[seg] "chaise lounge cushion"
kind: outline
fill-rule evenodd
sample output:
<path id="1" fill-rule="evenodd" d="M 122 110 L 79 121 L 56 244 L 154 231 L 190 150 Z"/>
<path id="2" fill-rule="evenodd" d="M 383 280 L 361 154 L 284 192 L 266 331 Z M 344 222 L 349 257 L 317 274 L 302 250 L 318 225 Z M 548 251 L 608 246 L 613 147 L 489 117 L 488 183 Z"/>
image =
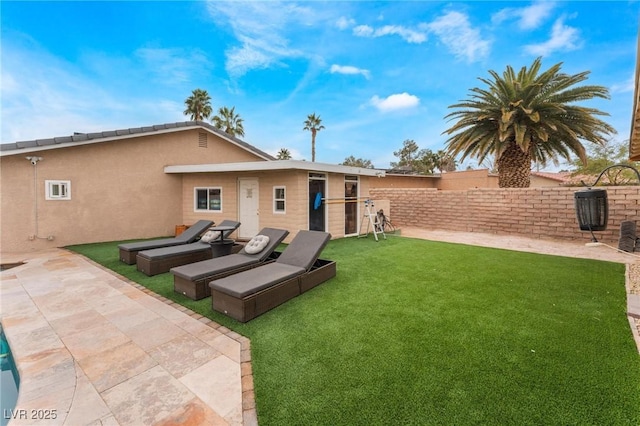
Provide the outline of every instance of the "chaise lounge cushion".
<path id="1" fill-rule="evenodd" d="M 151 259 L 155 260 L 159 260 L 175 256 L 178 254 L 184 255 L 211 249 L 211 245 L 209 243 L 199 242 L 188 244 L 177 246 L 165 247 L 142 251 L 138 253 L 139 257 Z"/>
<path id="2" fill-rule="evenodd" d="M 209 285 L 211 289 L 240 299 L 283 282 L 291 278 L 302 275 L 310 270 L 331 237 L 329 233 L 317 231 L 299 231 L 298 233 L 275 262 L 267 264 L 223 278 L 211 281 Z"/>
<path id="3" fill-rule="evenodd" d="M 214 222 L 205 220 L 200 220 L 190 227 L 177 237 L 142 241 L 122 244 L 118 246 L 120 250 L 133 251 L 138 251 L 163 247 L 170 245 L 175 245 L 186 244 L 195 241 L 200 234 L 210 227 L 214 225 Z"/>
<path id="4" fill-rule="evenodd" d="M 274 262 L 268 264 L 233 275 L 213 281 L 209 284 L 212 290 L 216 290 L 229 295 L 240 299 L 305 273 L 305 269 L 290 265 Z M 241 281 L 237 278 L 241 276 Z"/>
<path id="5" fill-rule="evenodd" d="M 137 251 L 145 249 L 150 249 L 168 246 L 173 245 L 185 244 L 187 242 L 173 238 L 161 238 L 163 239 L 158 239 L 142 241 L 122 244 L 117 247 L 121 250 L 132 251 Z"/>
<path id="6" fill-rule="evenodd" d="M 176 246 L 157 248 L 155 249 L 142 251 L 138 252 L 138 256 L 154 260 L 159 260 L 179 255 L 186 255 L 206 250 L 211 250 L 211 246 L 209 243 L 200 241 L 189 244 L 184 244 Z M 218 226 L 224 226 L 235 227 L 234 230 L 226 231 L 223 233 L 225 238 L 231 234 L 236 229 L 240 226 L 239 222 L 229 220 L 225 220 Z"/>
<path id="7" fill-rule="evenodd" d="M 319 231 L 300 231 L 287 247 L 282 254 L 277 260 L 277 262 L 296 266 L 302 268 L 306 271 L 310 270 L 316 260 L 331 238 L 331 234 Z"/>
<path id="8" fill-rule="evenodd" d="M 241 268 L 253 264 L 257 264 L 266 260 L 269 256 L 286 237 L 290 233 L 286 230 L 271 228 L 263 228 L 259 234 L 269 237 L 269 242 L 266 248 L 260 252 L 255 254 L 250 254 L 246 252 L 244 248 L 238 253 L 172 268 L 170 273 L 187 280 L 194 281 L 202 279 L 209 276 L 222 274 L 228 271 Z"/>
<path id="9" fill-rule="evenodd" d="M 224 256 L 180 266 L 171 269 L 172 274 L 187 280 L 194 281 L 210 276 L 214 273 L 220 274 L 254 264 L 258 263 L 256 259 L 246 256 L 235 254 Z"/>
<path id="10" fill-rule="evenodd" d="M 256 254 L 261 252 L 268 244 L 270 240 L 268 236 L 262 235 L 256 235 L 245 245 L 244 249 L 247 254 Z"/>

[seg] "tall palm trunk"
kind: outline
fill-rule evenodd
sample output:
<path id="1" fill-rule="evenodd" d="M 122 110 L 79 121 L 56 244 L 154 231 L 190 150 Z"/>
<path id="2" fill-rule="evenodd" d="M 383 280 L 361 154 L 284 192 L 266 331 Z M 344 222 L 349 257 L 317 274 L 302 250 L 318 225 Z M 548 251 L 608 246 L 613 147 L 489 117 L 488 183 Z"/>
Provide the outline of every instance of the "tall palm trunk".
<path id="1" fill-rule="evenodd" d="M 314 129 L 312 129 L 312 162 L 315 162 L 315 146 L 316 130 Z"/>
<path id="2" fill-rule="evenodd" d="M 528 188 L 530 185 L 530 179 L 531 157 L 530 153 L 526 153 L 513 141 L 508 144 L 506 149 L 497 161 L 499 177 L 499 187 L 504 188 Z"/>

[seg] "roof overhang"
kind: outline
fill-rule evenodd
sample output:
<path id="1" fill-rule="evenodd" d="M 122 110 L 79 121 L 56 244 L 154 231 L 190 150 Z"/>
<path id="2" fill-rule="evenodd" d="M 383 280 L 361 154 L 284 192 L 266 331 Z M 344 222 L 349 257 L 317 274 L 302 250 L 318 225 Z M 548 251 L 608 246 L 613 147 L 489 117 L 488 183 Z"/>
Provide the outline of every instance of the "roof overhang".
<path id="1" fill-rule="evenodd" d="M 323 163 L 311 162 L 295 160 L 276 160 L 274 161 L 266 161 L 212 164 L 188 165 L 181 165 L 165 166 L 164 172 L 170 174 L 211 173 L 239 172 L 280 171 L 289 170 L 300 170 L 312 172 L 337 173 L 343 174 L 380 177 L 385 177 L 385 170 L 355 167 Z"/>
<path id="2" fill-rule="evenodd" d="M 629 159 L 633 161 L 640 161 L 640 83 L 640 33 L 639 31 L 638 39 L 638 43 L 636 55 L 636 65 L 634 98 L 632 114 L 631 131 L 629 142 Z"/>
<path id="3" fill-rule="evenodd" d="M 180 122 L 136 128 L 131 128 L 112 131 L 89 133 L 80 133 L 69 136 L 18 142 L 0 145 L 0 156 L 20 155 L 57 149 L 135 138 L 198 129 L 206 131 L 217 136 L 230 143 L 250 152 L 265 160 L 273 160 L 270 155 L 245 142 L 230 136 L 207 123 L 198 121 Z"/>

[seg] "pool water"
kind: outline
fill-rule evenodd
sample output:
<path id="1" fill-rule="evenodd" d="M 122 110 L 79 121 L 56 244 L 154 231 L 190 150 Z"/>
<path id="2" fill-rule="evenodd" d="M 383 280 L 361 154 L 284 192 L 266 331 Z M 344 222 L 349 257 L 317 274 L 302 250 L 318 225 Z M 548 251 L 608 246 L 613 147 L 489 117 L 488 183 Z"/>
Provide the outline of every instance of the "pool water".
<path id="1" fill-rule="evenodd" d="M 15 407 L 17 401 L 19 384 L 19 375 L 6 338 L 0 324 L 0 367 L 1 372 L 0 381 L 0 426 L 6 426 L 11 418 L 11 412 Z"/>

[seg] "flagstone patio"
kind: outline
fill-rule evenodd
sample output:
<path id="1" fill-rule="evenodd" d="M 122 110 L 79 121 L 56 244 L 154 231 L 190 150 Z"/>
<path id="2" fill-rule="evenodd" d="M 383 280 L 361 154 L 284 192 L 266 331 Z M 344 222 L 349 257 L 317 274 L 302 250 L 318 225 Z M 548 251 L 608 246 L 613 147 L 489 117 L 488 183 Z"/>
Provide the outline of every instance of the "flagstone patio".
<path id="1" fill-rule="evenodd" d="M 27 263 L 2 272 L 0 292 L 2 325 L 18 367 L 21 380 L 17 407 L 8 414 L 14 417 L 10 425 L 141 425 L 202 425 L 246 425 L 257 424 L 253 395 L 249 340 L 213 322 L 116 275 L 80 256 L 61 249 L 19 255 L 14 259 Z M 13 263 L 7 256 L 3 256 L 2 263 Z"/>

